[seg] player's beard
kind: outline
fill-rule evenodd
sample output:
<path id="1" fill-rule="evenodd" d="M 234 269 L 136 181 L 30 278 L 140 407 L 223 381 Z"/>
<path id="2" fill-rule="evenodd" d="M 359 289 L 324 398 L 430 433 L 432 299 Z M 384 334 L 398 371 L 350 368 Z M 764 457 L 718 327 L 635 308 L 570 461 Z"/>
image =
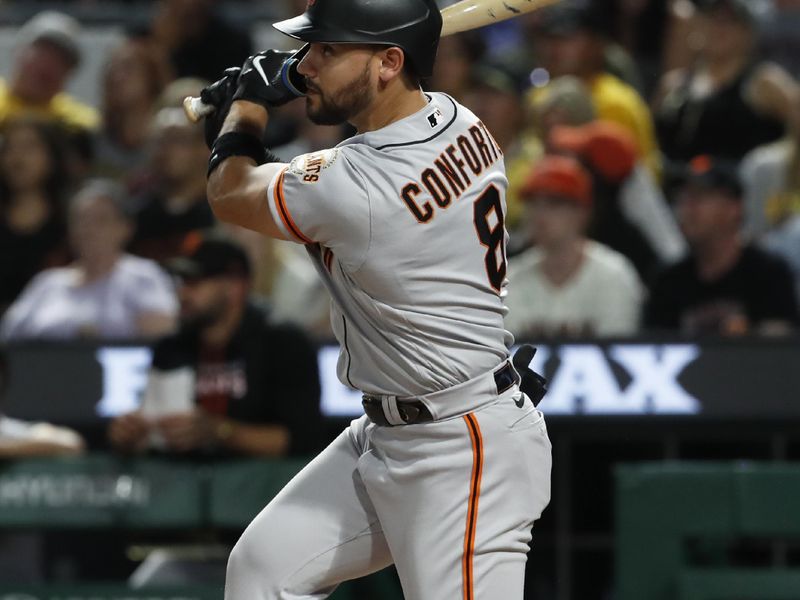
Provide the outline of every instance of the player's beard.
<path id="1" fill-rule="evenodd" d="M 368 61 L 362 73 L 354 78 L 350 83 L 344 85 L 337 91 L 327 95 L 312 83 L 308 85 L 310 90 L 315 91 L 319 105 L 313 109 L 308 99 L 306 105 L 307 115 L 312 122 L 318 125 L 339 125 L 349 121 L 354 116 L 360 113 L 372 102 L 374 94 L 370 84 L 370 76 L 369 63 Z"/>

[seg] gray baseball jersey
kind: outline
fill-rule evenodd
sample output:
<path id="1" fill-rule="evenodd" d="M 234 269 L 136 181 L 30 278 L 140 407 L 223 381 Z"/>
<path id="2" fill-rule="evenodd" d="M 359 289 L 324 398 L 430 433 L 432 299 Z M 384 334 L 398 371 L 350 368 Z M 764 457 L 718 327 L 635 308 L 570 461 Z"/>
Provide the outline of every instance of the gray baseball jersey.
<path id="1" fill-rule="evenodd" d="M 280 492 L 250 524 L 229 556 L 225 600 L 317 600 L 328 596 L 340 582 L 395 564 L 407 600 L 521 600 L 531 526 L 549 501 L 551 449 L 543 417 L 513 382 L 503 385 L 497 374 L 510 371 L 506 349 L 512 338 L 503 328 L 506 263 L 504 221 L 506 180 L 500 148 L 476 116 L 444 94 L 429 94 L 427 108 L 381 129 L 353 137 L 336 148 L 299 157 L 274 177 L 269 186 L 269 208 L 286 237 L 306 244 L 334 298 L 332 320 L 342 347 L 338 368 L 342 382 L 379 397 L 389 426 L 372 423 L 366 415 L 356 420 Z M 397 419 L 402 396 L 415 396 L 429 409 L 431 420 L 415 423 Z"/>
<path id="2" fill-rule="evenodd" d="M 350 138 L 335 148 L 298 157 L 269 184 L 270 210 L 286 237 L 305 244 L 320 244 L 310 249 L 333 296 L 332 325 L 342 348 L 337 372 L 345 384 L 370 393 L 416 396 L 447 388 L 492 369 L 506 359 L 511 337 L 503 328 L 504 307 L 502 297 L 506 273 L 504 214 L 507 182 L 500 148 L 476 116 L 445 94 L 431 93 L 427 108 L 381 129 Z"/>

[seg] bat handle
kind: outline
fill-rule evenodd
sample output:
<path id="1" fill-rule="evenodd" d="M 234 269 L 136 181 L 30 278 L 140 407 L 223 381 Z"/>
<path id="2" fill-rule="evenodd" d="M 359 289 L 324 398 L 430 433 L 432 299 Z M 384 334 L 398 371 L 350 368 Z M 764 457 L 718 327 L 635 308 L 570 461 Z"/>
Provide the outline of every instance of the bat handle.
<path id="1" fill-rule="evenodd" d="M 188 120 L 193 123 L 197 123 L 204 117 L 214 112 L 215 108 L 213 105 L 206 104 L 198 97 L 187 96 L 183 102 L 183 109 Z"/>

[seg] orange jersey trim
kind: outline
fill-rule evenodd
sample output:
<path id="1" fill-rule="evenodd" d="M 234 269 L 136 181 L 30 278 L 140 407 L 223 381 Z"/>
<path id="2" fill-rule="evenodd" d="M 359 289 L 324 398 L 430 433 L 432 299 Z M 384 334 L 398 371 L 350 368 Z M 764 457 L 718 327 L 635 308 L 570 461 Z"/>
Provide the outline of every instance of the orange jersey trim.
<path id="1" fill-rule="evenodd" d="M 473 463 L 470 483 L 470 487 L 462 563 L 463 600 L 474 600 L 474 575 L 473 571 L 474 551 L 481 481 L 483 468 L 483 443 L 479 424 L 474 414 L 470 413 L 463 417 L 467 425 L 473 450 Z"/>
<path id="2" fill-rule="evenodd" d="M 300 241 L 306 244 L 310 244 L 314 242 L 302 233 L 293 220 L 286 206 L 283 187 L 286 168 L 279 173 L 274 188 L 274 200 L 277 211 L 286 230 Z"/>

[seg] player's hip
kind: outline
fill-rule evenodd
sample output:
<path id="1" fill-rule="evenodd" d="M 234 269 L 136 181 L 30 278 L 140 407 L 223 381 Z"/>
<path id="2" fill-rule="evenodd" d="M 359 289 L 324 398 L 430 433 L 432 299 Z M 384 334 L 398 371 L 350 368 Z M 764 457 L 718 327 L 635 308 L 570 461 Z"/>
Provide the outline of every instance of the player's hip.
<path id="1" fill-rule="evenodd" d="M 367 418 L 378 427 L 403 427 L 453 419 L 481 409 L 501 399 L 519 395 L 518 385 L 521 378 L 509 360 L 505 360 L 494 369 L 460 384 L 422 396 L 405 398 L 389 395 L 364 394 L 362 402 Z"/>

